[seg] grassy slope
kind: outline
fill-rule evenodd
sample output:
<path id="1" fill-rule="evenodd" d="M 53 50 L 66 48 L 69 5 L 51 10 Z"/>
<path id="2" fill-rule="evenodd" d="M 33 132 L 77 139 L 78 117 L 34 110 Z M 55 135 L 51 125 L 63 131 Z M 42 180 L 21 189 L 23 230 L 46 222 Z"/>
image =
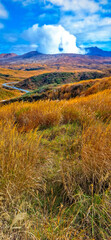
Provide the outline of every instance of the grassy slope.
<path id="1" fill-rule="evenodd" d="M 102 91 L 106 89 L 111 89 L 111 77 L 107 77 L 109 78 L 105 78 L 93 80 L 94 79 L 87 80 L 72 84 L 66 84 L 51 90 L 46 92 L 47 95 L 49 99 L 54 99 L 52 100 L 59 99 L 67 99 L 74 98 L 78 96 L 86 96 Z"/>
<path id="2" fill-rule="evenodd" d="M 0 161 L 1 213 L 0 222 L 1 231 L 0 235 L 2 239 L 33 240 L 31 239 L 52 240 L 74 240 L 88 239 L 105 240 L 110 240 L 110 218 L 111 214 L 110 203 L 110 187 L 111 145 L 111 126 L 110 122 L 111 118 L 111 90 L 107 89 L 96 94 L 85 97 L 67 100 L 57 101 L 43 101 L 32 103 L 15 103 L 0 108 L 0 134 L 1 138 L 0 147 Z"/>
<path id="3" fill-rule="evenodd" d="M 15 99 L 15 101 L 19 100 L 20 101 L 31 101 L 29 102 L 36 101 L 42 99 L 50 99 L 54 100 L 59 99 L 59 100 L 64 99 L 68 99 L 77 97 L 82 96 L 86 96 L 102 91 L 106 89 L 111 89 L 111 77 L 105 77 L 107 78 L 97 79 L 93 79 L 77 82 L 70 84 L 63 84 L 55 86 L 54 84 L 44 85 L 36 90 L 29 92 L 31 93 L 25 94 L 21 97 L 17 99 Z"/>
<path id="4" fill-rule="evenodd" d="M 17 97 L 21 95 L 19 92 L 10 90 L 7 90 L 3 88 L 0 88 L 0 100 L 3 100 L 12 98 Z"/>
<path id="5" fill-rule="evenodd" d="M 57 72 L 42 74 L 38 76 L 34 76 L 18 83 L 16 86 L 21 88 L 33 90 L 39 87 L 51 84 L 59 84 L 72 83 L 78 81 L 80 81 L 88 79 L 102 78 L 105 74 L 101 72 L 95 72 L 97 71 L 89 72 L 85 71 L 87 72 Z"/>

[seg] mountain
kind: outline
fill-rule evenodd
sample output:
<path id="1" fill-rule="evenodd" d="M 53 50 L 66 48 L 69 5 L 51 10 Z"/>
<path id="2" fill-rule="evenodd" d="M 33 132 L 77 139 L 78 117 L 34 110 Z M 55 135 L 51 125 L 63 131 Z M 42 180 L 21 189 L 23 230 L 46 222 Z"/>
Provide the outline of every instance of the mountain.
<path id="1" fill-rule="evenodd" d="M 100 70 L 103 68 L 103 64 L 106 68 L 110 65 L 111 67 L 111 52 L 105 51 L 102 50 L 96 47 L 93 47 L 89 48 L 85 48 L 86 54 L 76 54 L 72 53 L 68 54 L 63 53 L 57 54 L 44 54 L 40 53 L 37 51 L 33 51 L 26 53 L 22 55 L 11 54 L 1 55 L 0 62 L 0 66 L 9 65 L 11 64 L 10 68 L 17 69 L 19 68 L 16 65 L 21 65 L 20 68 L 22 69 L 26 69 L 27 71 L 32 70 L 32 71 L 37 70 L 43 70 L 43 68 L 45 72 L 50 70 L 53 71 L 63 71 L 63 68 L 65 72 L 69 71 L 69 68 L 71 72 L 75 69 L 82 69 L 83 67 L 86 69 L 96 69 Z M 28 64 L 33 64 L 31 65 L 28 68 Z"/>
<path id="2" fill-rule="evenodd" d="M 18 57 L 22 57 L 23 59 L 28 58 L 32 58 L 38 56 L 38 55 L 42 55 L 42 53 L 40 53 L 37 51 L 33 51 L 26 53 Z"/>
<path id="3" fill-rule="evenodd" d="M 111 51 L 105 51 L 97 47 L 88 47 L 90 48 L 85 48 L 86 54 L 84 55 L 92 56 L 96 56 L 107 57 L 111 57 Z M 25 59 L 32 58 L 33 58 L 41 56 L 50 56 L 48 57 L 52 56 L 48 54 L 43 54 L 37 51 L 32 51 L 30 52 L 29 52 L 19 56 L 16 57 L 19 58 Z M 53 56 L 56 55 L 54 56 L 59 55 L 59 56 L 62 55 L 70 55 L 68 54 L 63 54 L 59 53 L 61 54 L 52 54 Z M 74 54 L 76 56 L 81 54 Z"/>
<path id="4" fill-rule="evenodd" d="M 1 58 L 5 59 L 15 57 L 18 55 L 14 53 L 8 53 L 6 54 L 0 54 L 0 60 Z"/>
<path id="5" fill-rule="evenodd" d="M 33 51 L 26 53 L 22 55 L 18 55 L 14 53 L 12 53 L 0 54 L 0 60 L 10 59 L 9 60 L 12 58 L 16 60 L 18 59 L 19 60 L 38 58 L 40 57 L 44 58 L 48 58 L 48 59 L 55 56 L 55 57 L 58 56 L 58 57 L 63 56 L 72 56 L 72 55 L 76 57 L 81 55 L 79 54 L 53 54 L 51 55 L 47 54 L 43 54 L 37 51 Z M 84 49 L 86 53 L 85 55 L 90 56 L 94 56 L 107 57 L 111 57 L 111 51 L 105 51 L 97 47 L 89 47 Z M 81 56 L 83 56 L 82 54 Z"/>
<path id="6" fill-rule="evenodd" d="M 86 54 L 84 55 L 95 56 L 110 57 L 111 57 L 111 51 L 105 51 L 97 47 L 88 47 L 90 48 L 85 48 Z M 40 53 L 37 51 L 33 51 L 29 52 L 17 57 L 18 58 L 26 59 L 35 57 L 44 56 L 49 56 L 50 58 L 51 54 L 50 55 L 48 54 L 44 54 Z M 69 54 L 63 54 L 65 53 L 61 54 L 62 53 L 58 54 L 52 54 L 52 56 L 54 56 L 59 55 L 57 56 L 64 55 L 71 55 Z M 77 56 L 81 54 L 73 54 L 73 55 Z"/>
<path id="7" fill-rule="evenodd" d="M 88 47 L 90 48 L 86 48 L 85 47 L 86 55 L 97 56 L 107 57 L 111 57 L 111 51 L 105 51 L 97 47 Z"/>

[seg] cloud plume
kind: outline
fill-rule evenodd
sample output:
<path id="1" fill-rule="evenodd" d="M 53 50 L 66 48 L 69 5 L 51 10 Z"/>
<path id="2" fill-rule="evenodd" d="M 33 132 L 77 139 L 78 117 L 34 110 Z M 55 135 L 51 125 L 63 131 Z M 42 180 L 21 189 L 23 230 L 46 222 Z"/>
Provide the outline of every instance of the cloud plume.
<path id="1" fill-rule="evenodd" d="M 76 46 L 76 37 L 67 31 L 60 25 L 56 26 L 57 25 L 44 25 L 41 27 L 40 28 L 38 24 L 36 24 L 34 25 L 23 33 L 23 37 L 28 40 L 31 44 L 37 44 L 37 50 L 42 53 L 48 54 L 65 53 L 82 53 L 80 49 Z"/>

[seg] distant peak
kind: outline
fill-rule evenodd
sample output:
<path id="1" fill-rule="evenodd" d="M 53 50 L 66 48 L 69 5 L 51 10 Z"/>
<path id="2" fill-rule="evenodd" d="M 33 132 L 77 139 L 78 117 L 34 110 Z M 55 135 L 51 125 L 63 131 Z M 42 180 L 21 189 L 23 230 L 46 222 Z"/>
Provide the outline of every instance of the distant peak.
<path id="1" fill-rule="evenodd" d="M 25 58 L 29 58 L 39 55 L 43 54 L 37 51 L 32 51 L 27 53 L 26 53 L 21 56 Z"/>
<path id="2" fill-rule="evenodd" d="M 86 55 L 97 56 L 107 57 L 111 57 L 111 51 L 105 51 L 101 49 L 96 46 L 94 47 L 89 47 L 85 48 L 86 54 Z"/>
<path id="3" fill-rule="evenodd" d="M 0 58 L 9 58 L 17 56 L 17 54 L 13 53 L 2 53 L 1 55 L 0 53 Z"/>

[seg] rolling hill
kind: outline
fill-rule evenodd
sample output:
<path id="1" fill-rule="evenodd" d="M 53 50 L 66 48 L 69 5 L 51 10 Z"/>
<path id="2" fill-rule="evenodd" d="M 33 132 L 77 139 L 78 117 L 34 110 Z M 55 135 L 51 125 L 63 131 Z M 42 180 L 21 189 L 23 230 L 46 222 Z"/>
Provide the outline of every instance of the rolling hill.
<path id="1" fill-rule="evenodd" d="M 37 87 L 42 87 L 46 85 L 55 84 L 57 85 L 58 84 L 72 83 L 75 82 L 90 79 L 101 78 L 105 76 L 105 73 L 95 71 L 95 72 L 62 72 L 63 73 L 57 72 L 43 74 L 26 79 L 25 80 L 18 83 L 15 86 L 20 88 L 33 90 L 39 88 Z"/>

